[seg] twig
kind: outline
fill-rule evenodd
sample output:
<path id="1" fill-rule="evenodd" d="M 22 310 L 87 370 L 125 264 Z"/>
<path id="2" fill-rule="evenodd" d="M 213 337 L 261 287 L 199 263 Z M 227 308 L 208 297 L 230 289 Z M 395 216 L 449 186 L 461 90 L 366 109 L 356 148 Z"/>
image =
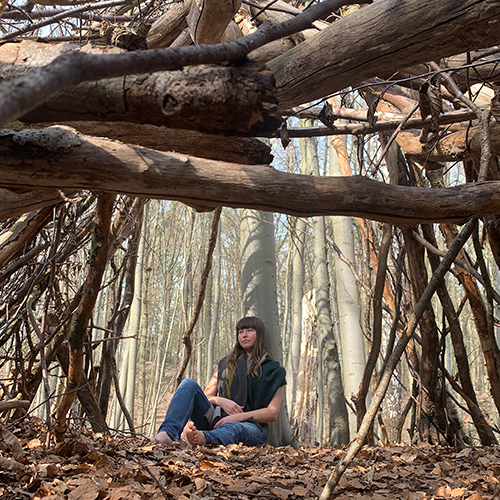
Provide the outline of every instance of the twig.
<path id="1" fill-rule="evenodd" d="M 396 129 L 400 127 L 404 130 L 416 128 L 423 128 L 431 124 L 431 119 L 411 118 L 403 123 L 401 119 L 386 119 L 378 121 L 373 125 L 362 123 L 355 123 L 338 125 L 309 127 L 290 127 L 286 129 L 291 138 L 306 137 L 314 137 L 336 135 L 348 135 L 352 134 L 359 135 L 366 135 L 378 132 L 392 130 Z M 439 118 L 438 123 L 443 125 L 473 120 L 477 115 L 473 112 L 469 110 L 460 110 L 442 114 Z M 350 116 L 349 120 L 356 119 L 362 122 L 363 116 L 357 118 Z M 303 114 L 305 115 L 308 113 L 299 113 L 299 116 Z M 284 113 L 285 117 L 288 114 Z"/>
<path id="2" fill-rule="evenodd" d="M 182 380 L 185 371 L 189 362 L 192 351 L 192 345 L 191 336 L 200 314 L 203 305 L 208 277 L 212 266 L 213 254 L 217 240 L 219 222 L 222 210 L 222 207 L 217 207 L 214 211 L 211 223 L 209 243 L 206 254 L 204 268 L 202 272 L 200 288 L 192 317 L 184 333 L 182 340 L 185 345 L 185 352 L 182 364 L 176 376 L 176 386 L 178 386 Z"/>
<path id="3" fill-rule="evenodd" d="M 382 161 L 386 155 L 390 147 L 393 143 L 410 118 L 415 112 L 418 109 L 419 105 L 417 102 L 400 123 L 396 129 L 391 136 L 384 148 L 381 155 L 373 167 L 371 175 L 374 176 L 377 172 L 379 168 Z"/>
<path id="4" fill-rule="evenodd" d="M 273 5 L 280 0 L 272 0 L 270 3 L 265 5 L 264 7 L 260 8 L 258 12 L 255 15 L 254 14 L 250 20 L 250 22 L 252 22 L 256 20 L 260 14 L 264 13 L 267 10 Z"/>
<path id="5" fill-rule="evenodd" d="M 57 22 L 65 18 L 74 16 L 77 14 L 93 9 L 101 9 L 126 4 L 131 0 L 111 0 L 106 2 L 96 3 L 89 3 L 75 9 L 65 10 L 45 20 L 30 25 L 13 32 L 0 37 L 0 41 L 6 41 L 11 40 L 23 34 L 31 32 L 43 27 Z"/>
<path id="6" fill-rule="evenodd" d="M 170 500 L 170 497 L 165 489 L 158 480 L 155 476 L 149 469 L 146 465 L 142 464 L 139 460 L 132 456 L 132 460 L 136 463 L 143 469 L 145 470 L 147 474 L 151 477 L 156 484 L 162 494 L 166 500 Z"/>

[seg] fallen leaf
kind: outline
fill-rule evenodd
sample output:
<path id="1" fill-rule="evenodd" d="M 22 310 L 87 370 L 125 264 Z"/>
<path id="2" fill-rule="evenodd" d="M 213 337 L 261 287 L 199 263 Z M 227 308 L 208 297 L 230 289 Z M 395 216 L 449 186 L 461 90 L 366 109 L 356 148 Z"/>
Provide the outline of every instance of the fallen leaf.
<path id="1" fill-rule="evenodd" d="M 210 461 L 206 460 L 202 460 L 200 463 L 200 470 L 211 470 L 223 468 L 227 468 L 228 467 L 226 463 L 220 462 Z"/>
<path id="2" fill-rule="evenodd" d="M 298 485 L 293 487 L 292 488 L 293 494 L 297 496 L 306 496 L 310 494 L 311 490 L 302 486 L 303 485 Z"/>
<path id="3" fill-rule="evenodd" d="M 465 499 L 468 500 L 482 500 L 481 494 L 480 496 L 477 492 L 475 492 L 470 496 Z"/>
<path id="4" fill-rule="evenodd" d="M 425 499 L 427 493 L 420 491 L 417 492 L 410 492 L 406 498 L 406 500 L 421 500 Z"/>
<path id="5" fill-rule="evenodd" d="M 95 500 L 99 498 L 101 493 L 103 490 L 100 485 L 96 482 L 90 479 L 89 478 L 86 482 L 69 493 L 68 500 Z"/>
<path id="6" fill-rule="evenodd" d="M 276 487 L 270 490 L 271 493 L 282 500 L 287 500 L 288 496 L 292 494 L 291 490 L 286 490 L 282 488 Z"/>

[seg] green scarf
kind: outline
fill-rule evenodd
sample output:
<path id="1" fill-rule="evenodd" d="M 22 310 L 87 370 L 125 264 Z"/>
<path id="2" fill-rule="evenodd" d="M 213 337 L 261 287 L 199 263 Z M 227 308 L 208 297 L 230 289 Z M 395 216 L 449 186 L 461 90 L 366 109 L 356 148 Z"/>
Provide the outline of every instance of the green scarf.
<path id="1" fill-rule="evenodd" d="M 244 407 L 244 411 L 251 411 L 267 407 L 274 396 L 278 388 L 286 385 L 286 371 L 278 362 L 267 356 L 261 363 L 259 376 L 247 376 L 247 359 L 245 353 L 238 360 L 235 372 L 232 374 L 227 374 L 227 365 L 228 357 L 224 358 L 219 362 L 218 371 L 218 395 L 222 397 L 226 397 L 236 402 Z"/>

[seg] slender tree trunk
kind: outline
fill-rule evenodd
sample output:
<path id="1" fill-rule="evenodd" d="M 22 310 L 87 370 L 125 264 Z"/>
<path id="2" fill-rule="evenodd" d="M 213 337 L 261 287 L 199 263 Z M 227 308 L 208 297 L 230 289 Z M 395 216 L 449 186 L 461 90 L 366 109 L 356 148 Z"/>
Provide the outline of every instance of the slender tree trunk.
<path id="1" fill-rule="evenodd" d="M 303 311 L 302 316 L 303 320 L 300 350 L 300 358 L 297 376 L 296 391 L 296 399 L 291 416 L 292 427 L 295 434 L 299 436 L 299 439 L 303 445 L 315 446 L 316 442 L 317 405 L 318 401 L 317 380 L 318 363 L 317 334 L 317 328 L 315 324 L 316 309 L 315 304 L 312 304 L 313 297 L 313 293 L 309 293 L 303 297 L 302 304 Z"/>
<path id="2" fill-rule="evenodd" d="M 141 233 L 143 210 L 141 209 L 135 223 L 135 228 L 132 236 L 129 241 L 126 259 L 123 298 L 120 304 L 115 304 L 112 318 L 108 324 L 108 329 L 113 329 L 113 337 L 121 337 L 129 314 L 130 308 L 134 294 L 135 282 L 135 270 L 137 258 L 137 250 Z M 99 405 L 105 418 L 108 412 L 111 389 L 113 382 L 112 364 L 118 345 L 118 340 L 113 340 L 105 343 L 103 348 L 103 352 L 99 382 L 100 391 L 99 400 Z"/>
<path id="3" fill-rule="evenodd" d="M 130 338 L 125 339 L 124 350 L 120 371 L 120 391 L 123 397 L 124 402 L 130 414 L 132 419 L 134 419 L 134 406 L 136 386 L 137 353 L 139 341 L 143 286 L 143 275 L 145 244 L 145 235 L 144 231 L 147 219 L 147 204 L 144 209 L 144 213 L 142 223 L 141 237 L 139 241 L 137 259 L 135 270 L 134 287 L 134 294 L 130 311 L 130 321 L 128 330 Z M 115 426 L 124 428 L 125 420 L 122 425 L 122 414 L 120 406 L 116 400 Z"/>
<path id="4" fill-rule="evenodd" d="M 288 409 L 291 415 L 295 402 L 297 391 L 297 378 L 299 371 L 299 364 L 301 353 L 301 337 L 303 320 L 302 315 L 302 302 L 304 294 L 305 266 L 304 259 L 305 255 L 306 223 L 304 219 L 297 218 L 296 221 L 295 229 L 292 233 L 291 239 L 292 243 L 292 278 L 291 323 L 289 343 L 289 348 L 286 367 L 287 371 L 287 384 L 286 389 Z"/>
<path id="5" fill-rule="evenodd" d="M 346 397 L 352 399 L 359 391 L 366 362 L 364 340 L 364 336 L 361 326 L 361 315 L 358 285 L 349 267 L 340 258 L 336 252 L 334 256 L 335 264 L 335 272 L 336 294 L 339 320 L 339 327 L 341 342 L 343 379 Z M 332 217 L 334 237 L 336 243 L 341 249 L 343 254 L 351 263 L 355 263 L 354 229 L 350 218 L 338 216 Z M 330 147 L 330 175 L 341 176 L 342 174 L 335 144 Z M 349 411 L 349 418 L 350 438 L 353 438 L 362 419 Z M 357 401 L 359 405 L 366 406 L 365 401 Z M 365 399 L 366 393 L 359 396 Z"/>
<path id="6" fill-rule="evenodd" d="M 349 442 L 348 416 L 342 384 L 342 377 L 338 346 L 334 336 L 330 300 L 330 284 L 327 261 L 327 249 L 325 217 L 315 217 L 312 219 L 313 231 L 314 260 L 313 269 L 313 283 L 315 291 L 319 350 L 321 351 L 323 376 L 319 383 L 325 385 L 328 399 L 329 419 L 329 444 Z M 301 140 L 302 161 L 307 164 L 310 172 L 314 175 L 319 175 L 319 167 L 317 155 L 317 145 L 315 139 Z"/>

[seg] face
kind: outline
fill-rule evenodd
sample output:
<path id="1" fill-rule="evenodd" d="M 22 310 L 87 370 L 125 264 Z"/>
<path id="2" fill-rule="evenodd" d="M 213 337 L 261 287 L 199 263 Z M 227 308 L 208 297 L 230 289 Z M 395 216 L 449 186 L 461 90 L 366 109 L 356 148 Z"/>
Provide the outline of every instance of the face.
<path id="1" fill-rule="evenodd" d="M 238 341 L 240 345 L 248 354 L 252 354 L 257 338 L 257 333 L 255 329 L 251 328 L 246 328 L 238 330 Z"/>

